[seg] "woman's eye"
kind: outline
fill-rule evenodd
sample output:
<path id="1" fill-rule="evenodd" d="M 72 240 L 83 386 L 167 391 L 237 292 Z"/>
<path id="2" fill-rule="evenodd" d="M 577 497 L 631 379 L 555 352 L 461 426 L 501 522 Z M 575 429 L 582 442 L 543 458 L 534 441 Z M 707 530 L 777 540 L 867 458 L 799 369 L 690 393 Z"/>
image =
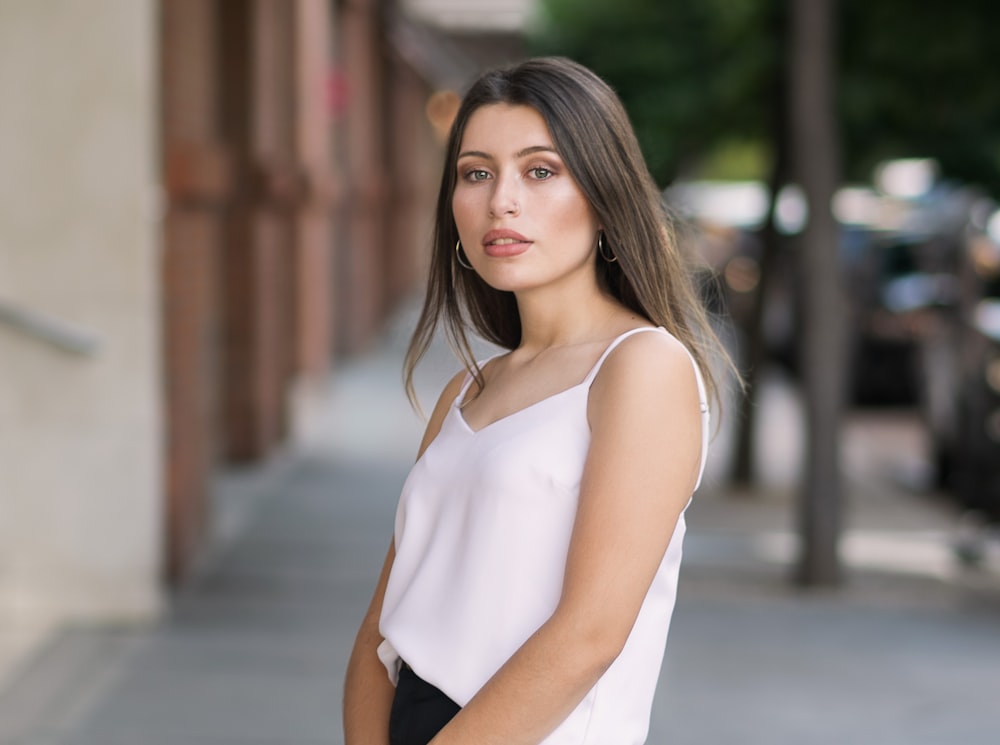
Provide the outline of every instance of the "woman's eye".
<path id="1" fill-rule="evenodd" d="M 471 181 L 482 181 L 487 180 L 489 176 L 488 172 L 482 169 L 471 169 L 466 174 L 466 178 Z"/>
<path id="2" fill-rule="evenodd" d="M 547 179 L 552 176 L 552 171 L 550 169 L 543 167 L 536 167 L 531 169 L 531 173 L 535 179 L 539 180 L 543 180 Z"/>

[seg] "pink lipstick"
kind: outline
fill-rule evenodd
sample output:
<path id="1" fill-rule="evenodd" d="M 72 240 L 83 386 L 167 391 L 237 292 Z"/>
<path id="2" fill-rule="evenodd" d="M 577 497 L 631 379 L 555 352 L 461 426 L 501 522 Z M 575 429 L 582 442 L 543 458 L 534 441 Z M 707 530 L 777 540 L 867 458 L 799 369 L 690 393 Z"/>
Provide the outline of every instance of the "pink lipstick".
<path id="1" fill-rule="evenodd" d="M 497 258 L 511 257 L 526 252 L 533 242 L 515 231 L 504 229 L 490 230 L 483 238 L 482 242 L 486 255 Z"/>

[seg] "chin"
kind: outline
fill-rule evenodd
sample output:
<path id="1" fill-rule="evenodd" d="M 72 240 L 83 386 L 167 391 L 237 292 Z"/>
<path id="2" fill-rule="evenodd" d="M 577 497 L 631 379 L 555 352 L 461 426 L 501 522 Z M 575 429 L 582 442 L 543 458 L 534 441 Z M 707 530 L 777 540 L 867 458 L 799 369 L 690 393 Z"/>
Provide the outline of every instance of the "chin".
<path id="1" fill-rule="evenodd" d="M 525 272 L 517 270 L 513 267 L 491 267 L 492 271 L 487 271 L 479 273 L 481 279 L 492 288 L 498 291 L 514 292 L 535 287 L 542 283 L 539 278 L 526 276 Z"/>
<path id="2" fill-rule="evenodd" d="M 533 267 L 512 265 L 502 266 L 488 266 L 479 275 L 484 282 L 497 291 L 518 292 L 550 287 L 554 289 L 560 286 L 564 289 L 578 286 L 581 282 L 587 284 L 596 277 L 596 273 L 590 263 L 585 262 L 577 266 L 561 267 L 552 267 L 545 271 L 540 271 L 538 266 Z"/>
<path id="3" fill-rule="evenodd" d="M 531 290 L 549 286 L 555 286 L 561 284 L 570 279 L 571 272 L 541 272 L 536 268 L 510 266 L 500 268 L 500 271 L 489 272 L 483 279 L 494 288 L 508 291 Z"/>
<path id="4" fill-rule="evenodd" d="M 517 292 L 526 289 L 530 289 L 530 285 L 524 283 L 507 280 L 500 280 L 494 277 L 486 277 L 479 275 L 488 286 L 497 291 L 504 292 Z"/>

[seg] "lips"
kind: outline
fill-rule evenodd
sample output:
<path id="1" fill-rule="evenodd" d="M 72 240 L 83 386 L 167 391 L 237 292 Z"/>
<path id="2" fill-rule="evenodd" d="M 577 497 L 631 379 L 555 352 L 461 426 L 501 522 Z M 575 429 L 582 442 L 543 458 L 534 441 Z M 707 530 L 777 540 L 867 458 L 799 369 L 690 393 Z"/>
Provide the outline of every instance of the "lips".
<path id="1" fill-rule="evenodd" d="M 487 256 L 502 258 L 518 255 L 528 250 L 533 242 L 515 231 L 505 229 L 489 231 L 483 238 L 482 242 Z"/>

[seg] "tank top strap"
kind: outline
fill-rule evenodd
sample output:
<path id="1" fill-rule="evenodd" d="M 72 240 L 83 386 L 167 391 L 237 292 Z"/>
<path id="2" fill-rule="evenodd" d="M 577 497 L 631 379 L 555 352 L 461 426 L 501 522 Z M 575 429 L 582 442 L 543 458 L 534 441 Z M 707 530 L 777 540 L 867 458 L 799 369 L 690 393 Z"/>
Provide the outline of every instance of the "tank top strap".
<path id="1" fill-rule="evenodd" d="M 467 370 L 463 384 L 455 398 L 453 403 L 460 406 L 463 401 L 468 390 L 475 378 L 472 373 Z M 502 350 L 482 360 L 476 361 L 476 368 L 481 371 L 485 365 L 494 359 L 506 353 L 508 350 Z"/>
<path id="2" fill-rule="evenodd" d="M 707 390 L 702 373 L 695 359 L 689 350 L 685 349 L 693 367 L 697 383 L 702 421 L 701 440 L 702 438 L 701 459 L 695 491 L 700 486 L 707 459 L 710 436 L 710 411 L 707 394 Z M 625 339 L 634 334 L 649 331 L 655 331 L 672 336 L 664 327 L 640 327 L 623 333 L 611 342 L 581 384 L 584 389 L 589 388 L 609 354 Z"/>
<path id="3" fill-rule="evenodd" d="M 616 337 L 608 346 L 586 376 L 581 384 L 588 389 L 599 372 L 605 360 L 618 345 L 627 338 L 637 333 L 653 331 L 667 334 L 666 330 L 661 327 L 653 327 L 641 327 L 629 330 Z"/>

